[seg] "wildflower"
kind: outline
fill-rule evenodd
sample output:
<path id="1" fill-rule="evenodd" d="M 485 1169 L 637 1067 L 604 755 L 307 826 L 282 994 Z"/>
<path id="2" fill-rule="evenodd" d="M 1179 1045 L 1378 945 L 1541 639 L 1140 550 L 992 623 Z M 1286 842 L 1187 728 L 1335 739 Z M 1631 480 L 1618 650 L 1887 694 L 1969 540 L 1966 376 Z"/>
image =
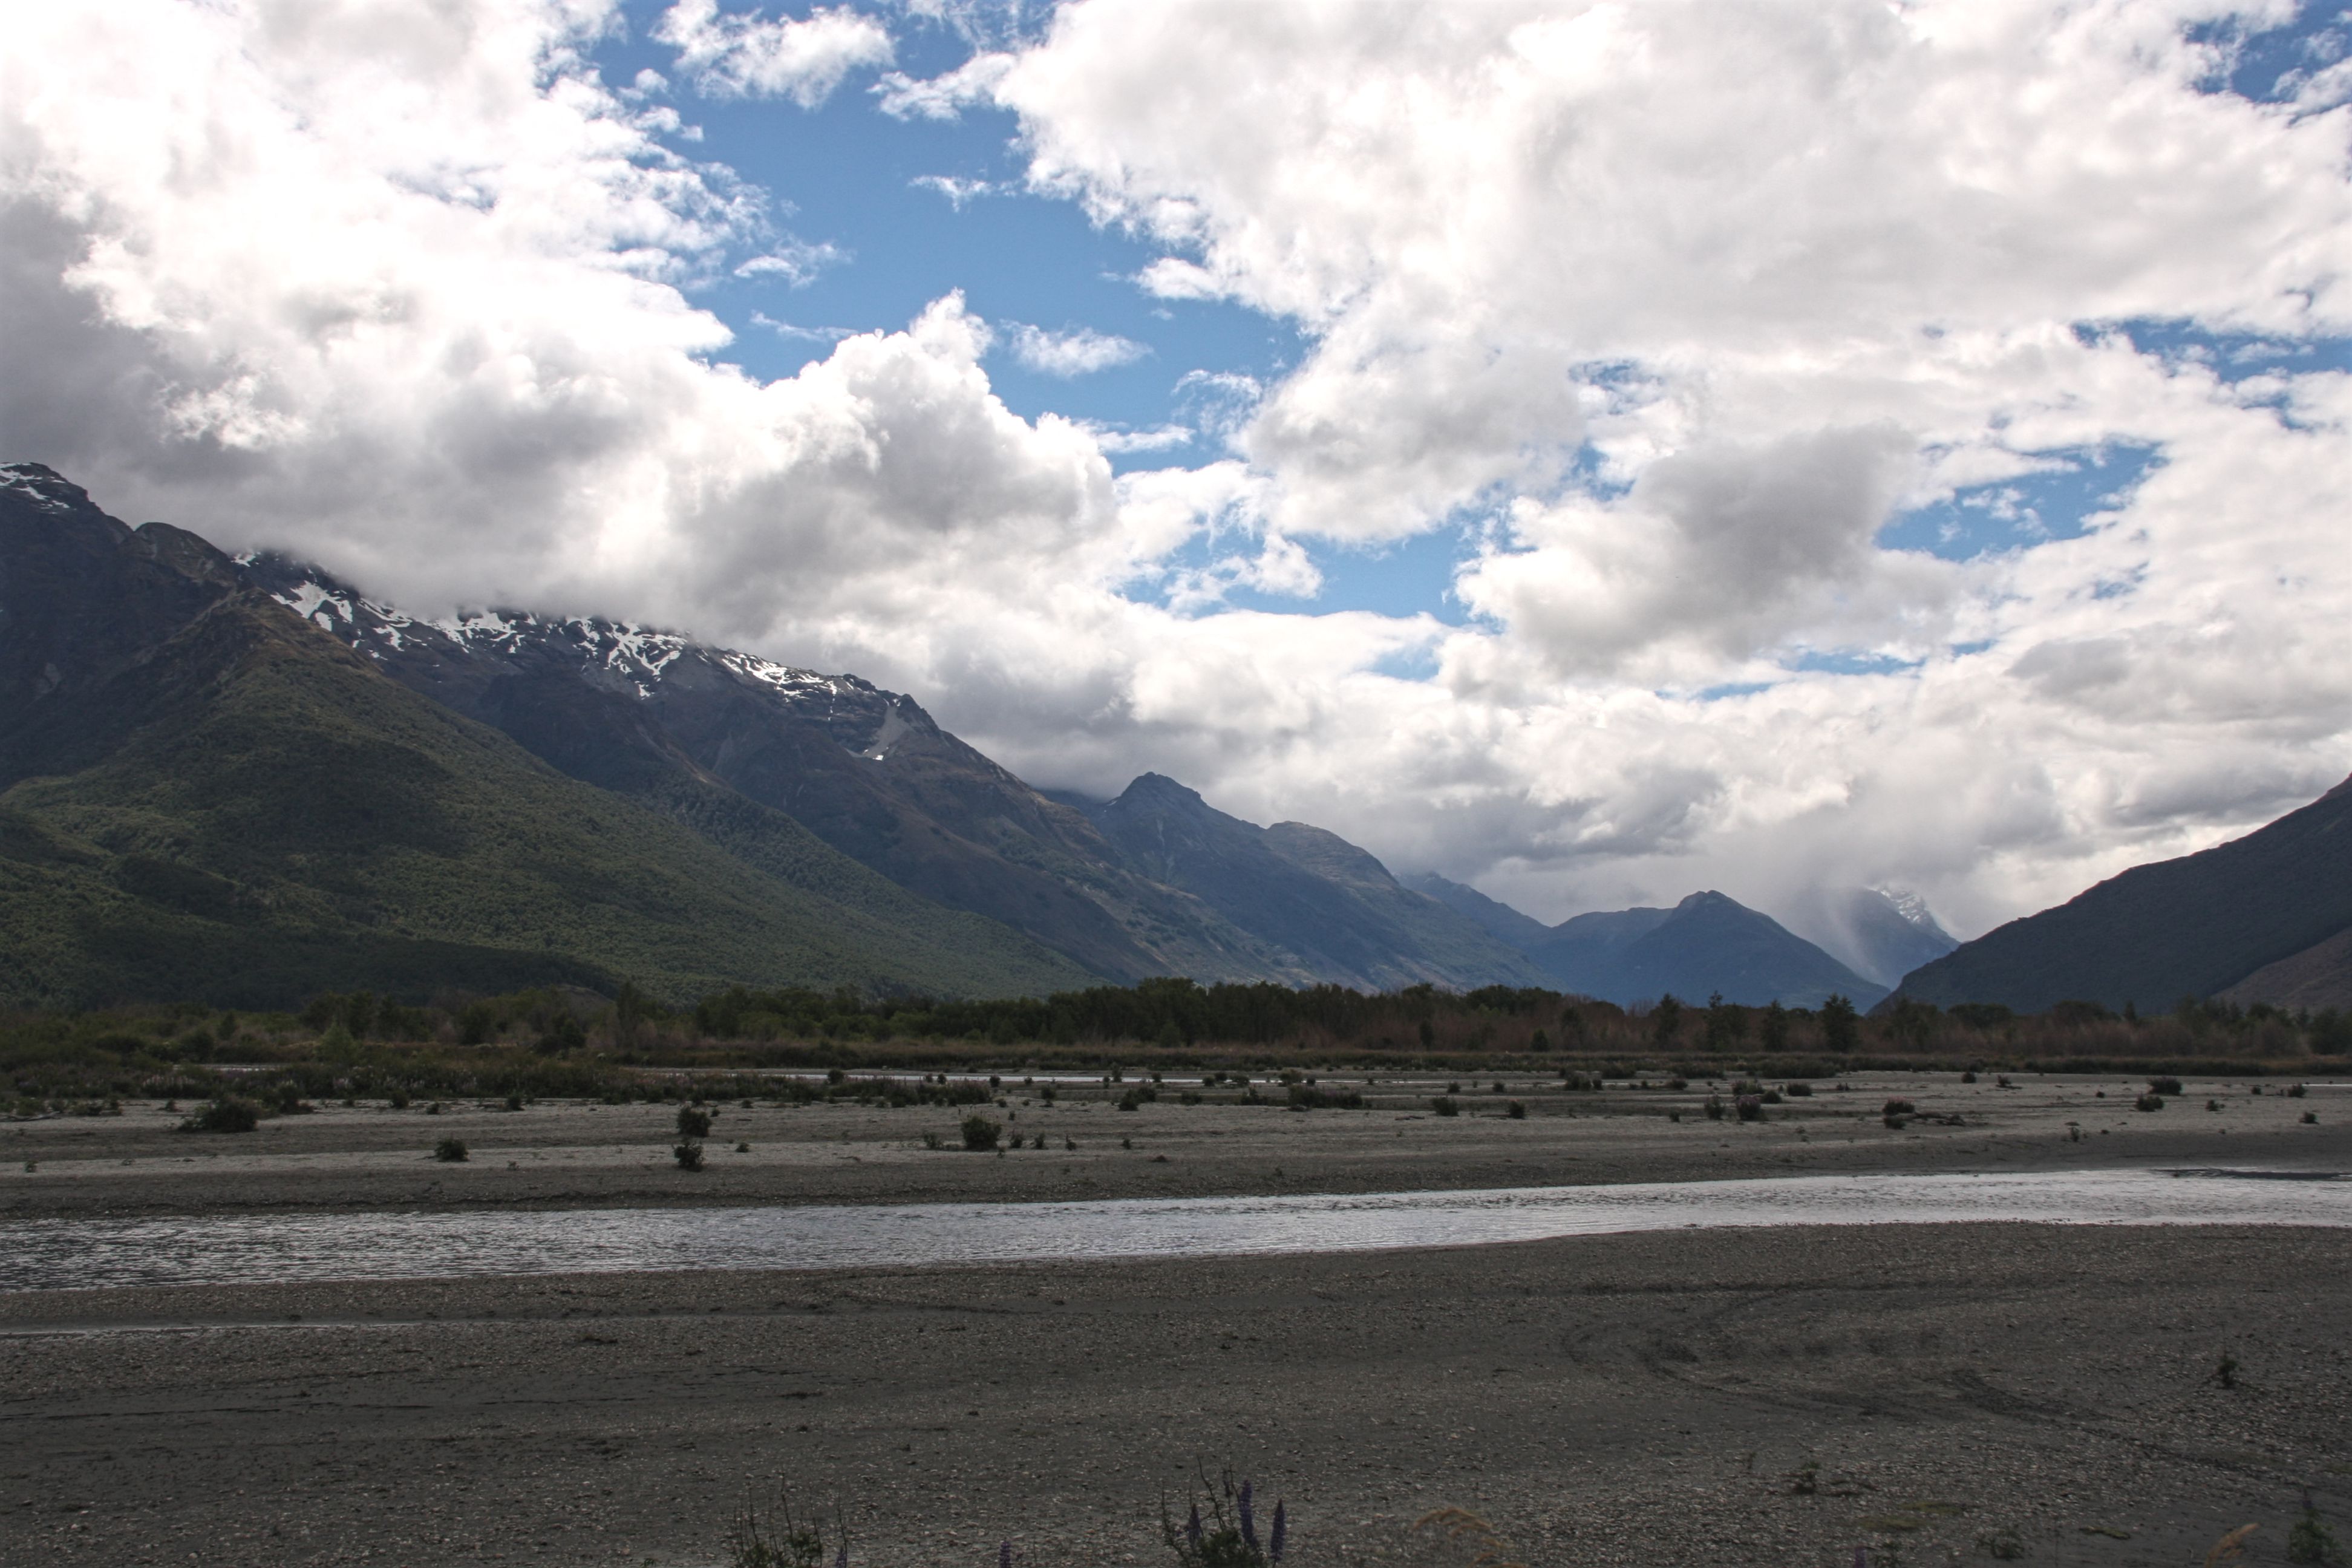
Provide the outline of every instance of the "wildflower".
<path id="1" fill-rule="evenodd" d="M 1252 1483 L 1245 1479 L 1241 1485 L 1238 1496 L 1238 1514 L 1242 1540 L 1254 1553 L 1260 1548 L 1255 1527 L 1252 1496 Z"/>
<path id="2" fill-rule="evenodd" d="M 1286 1514 L 1285 1501 L 1278 1500 L 1270 1531 L 1267 1552 L 1269 1563 L 1279 1563 L 1283 1557 L 1286 1537 Z"/>

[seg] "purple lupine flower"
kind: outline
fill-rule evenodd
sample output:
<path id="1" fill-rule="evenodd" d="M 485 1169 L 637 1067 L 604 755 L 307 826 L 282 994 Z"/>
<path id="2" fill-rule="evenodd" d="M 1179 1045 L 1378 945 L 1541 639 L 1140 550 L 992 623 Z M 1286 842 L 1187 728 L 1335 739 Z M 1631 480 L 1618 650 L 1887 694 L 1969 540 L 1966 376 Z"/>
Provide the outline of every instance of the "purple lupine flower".
<path id="1" fill-rule="evenodd" d="M 1009 1540 L 1001 1542 L 999 1558 L 999 1568 L 1012 1568 L 1014 1561 L 1014 1550 Z"/>
<path id="2" fill-rule="evenodd" d="M 1867 1568 L 1867 1560 L 1865 1549 L 1858 1544 L 1854 1550 L 1853 1568 Z"/>
<path id="3" fill-rule="evenodd" d="M 1186 1528 L 1186 1537 L 1189 1544 L 1198 1547 L 1202 1538 L 1203 1529 L 1196 1500 L 1192 1506 Z"/>
<path id="4" fill-rule="evenodd" d="M 849 1562 L 847 1540 L 845 1532 L 835 1557 L 835 1568 L 848 1568 Z"/>
<path id="5" fill-rule="evenodd" d="M 1278 1499 L 1269 1537 L 1267 1552 L 1269 1563 L 1279 1563 L 1283 1557 L 1286 1537 L 1286 1513 L 1285 1501 Z"/>
<path id="6" fill-rule="evenodd" d="M 1252 1483 L 1244 1479 L 1238 1494 L 1238 1510 L 1240 1529 L 1244 1542 L 1254 1552 L 1257 1551 L 1259 1545 L 1255 1528 L 1252 1497 Z"/>

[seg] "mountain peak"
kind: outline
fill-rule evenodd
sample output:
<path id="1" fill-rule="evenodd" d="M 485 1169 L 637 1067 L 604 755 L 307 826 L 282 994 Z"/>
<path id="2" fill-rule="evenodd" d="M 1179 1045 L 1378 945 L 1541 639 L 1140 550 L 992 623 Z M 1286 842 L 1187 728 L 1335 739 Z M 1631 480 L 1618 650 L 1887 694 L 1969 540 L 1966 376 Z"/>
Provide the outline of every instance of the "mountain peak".
<path id="1" fill-rule="evenodd" d="M 1136 776 L 1112 805 L 1159 805 L 1201 810 L 1208 809 L 1205 800 L 1198 792 L 1166 775 L 1148 772 Z"/>
<path id="2" fill-rule="evenodd" d="M 96 509 L 86 490 L 41 463 L 27 461 L 0 463 L 0 491 L 16 491 L 44 510 L 58 512 Z"/>

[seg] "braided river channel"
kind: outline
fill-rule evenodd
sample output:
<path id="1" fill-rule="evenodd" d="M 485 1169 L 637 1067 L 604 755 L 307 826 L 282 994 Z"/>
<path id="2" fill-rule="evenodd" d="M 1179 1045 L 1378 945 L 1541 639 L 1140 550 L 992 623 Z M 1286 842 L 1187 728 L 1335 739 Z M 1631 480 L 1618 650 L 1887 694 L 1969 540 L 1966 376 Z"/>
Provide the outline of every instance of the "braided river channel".
<path id="1" fill-rule="evenodd" d="M 1051 1203 L 339 1213 L 21 1221 L 0 1225 L 0 1290 L 650 1271 L 870 1268 L 1424 1248 L 1675 1228 L 1998 1222 L 2120 1226 L 2223 1225 L 2352 1226 L 2352 1173 L 2166 1168 L 2017 1173 L 1831 1176 L 1360 1194 L 1286 1195 Z"/>

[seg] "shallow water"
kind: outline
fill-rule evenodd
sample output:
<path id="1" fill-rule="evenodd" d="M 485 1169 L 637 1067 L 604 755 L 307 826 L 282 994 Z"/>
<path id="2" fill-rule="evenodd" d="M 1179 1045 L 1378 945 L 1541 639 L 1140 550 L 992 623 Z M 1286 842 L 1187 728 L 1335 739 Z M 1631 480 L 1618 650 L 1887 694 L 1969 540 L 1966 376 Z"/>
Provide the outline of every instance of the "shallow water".
<path id="1" fill-rule="evenodd" d="M 2097 1225 L 2233 1224 L 2352 1226 L 2352 1180 L 2342 1173 L 2200 1170 L 1814 1177 L 1351 1195 L 1297 1195 L 1053 1203 L 497 1212 L 362 1213 L 119 1220 L 43 1220 L 0 1225 L 0 1290 L 194 1283 L 223 1284 L 700 1269 L 804 1269 L 1371 1250 L 1531 1240 L 1575 1235 L 1696 1227 L 2002 1221 Z"/>

